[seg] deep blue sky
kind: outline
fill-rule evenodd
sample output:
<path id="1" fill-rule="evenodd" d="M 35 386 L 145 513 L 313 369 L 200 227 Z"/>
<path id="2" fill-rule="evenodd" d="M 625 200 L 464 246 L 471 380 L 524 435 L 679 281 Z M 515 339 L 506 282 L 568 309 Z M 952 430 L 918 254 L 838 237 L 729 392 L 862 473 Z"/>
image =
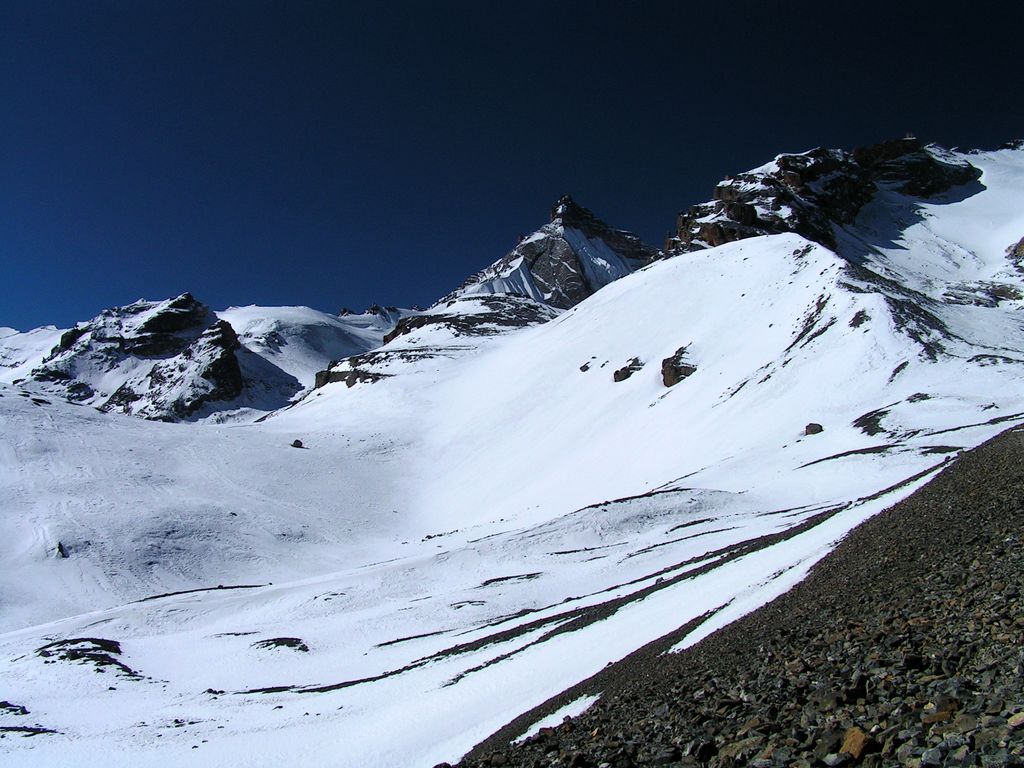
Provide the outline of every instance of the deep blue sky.
<path id="1" fill-rule="evenodd" d="M 513 247 L 517 236 L 546 223 L 551 202 L 568 192 L 614 226 L 634 230 L 658 246 L 680 209 L 707 198 L 718 178 L 768 161 L 774 154 L 822 145 L 849 147 L 911 133 L 947 145 L 991 147 L 1024 135 L 1024 69 L 1018 60 L 1024 3 L 960 3 L 954 16 L 935 3 L 717 3 L 299 2 L 0 1 L 0 324 L 24 329 L 51 322 L 63 327 L 139 297 L 162 298 L 188 290 L 217 309 L 233 304 L 305 304 L 329 311 L 378 303 L 426 305 Z"/>

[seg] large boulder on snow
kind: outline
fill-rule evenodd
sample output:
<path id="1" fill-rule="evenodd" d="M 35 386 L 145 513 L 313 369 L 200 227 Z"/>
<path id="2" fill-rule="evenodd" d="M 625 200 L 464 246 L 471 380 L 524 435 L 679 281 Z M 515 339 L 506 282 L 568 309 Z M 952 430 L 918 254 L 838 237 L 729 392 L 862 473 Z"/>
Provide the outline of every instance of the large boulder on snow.
<path id="1" fill-rule="evenodd" d="M 697 368 L 695 363 L 688 356 L 688 345 L 683 345 L 672 355 L 662 360 L 662 374 L 663 382 L 666 387 L 672 387 L 696 372 Z"/>

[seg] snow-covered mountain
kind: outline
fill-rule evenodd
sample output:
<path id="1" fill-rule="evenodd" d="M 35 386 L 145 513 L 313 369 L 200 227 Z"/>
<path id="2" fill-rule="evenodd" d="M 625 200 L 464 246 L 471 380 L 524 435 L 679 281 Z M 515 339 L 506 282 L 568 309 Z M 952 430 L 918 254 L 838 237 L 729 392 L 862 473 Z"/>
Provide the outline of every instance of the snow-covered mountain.
<path id="1" fill-rule="evenodd" d="M 430 335 L 439 328 L 458 336 L 490 335 L 550 320 L 556 309 L 572 306 L 602 287 L 653 261 L 656 252 L 630 233 L 611 228 L 566 195 L 553 206 L 551 222 L 520 242 L 515 249 L 425 311 L 374 306 L 361 315 L 346 311 L 336 317 L 304 307 L 234 307 L 216 313 L 189 294 L 158 302 L 141 300 L 105 312 L 70 329 L 43 328 L 23 333 L 3 328 L 0 337 L 0 379 L 81 404 L 157 420 L 247 420 L 283 407 L 309 388 L 340 379 L 350 383 L 389 375 L 391 352 L 370 353 L 387 341 L 417 330 L 417 336 Z M 421 346 L 415 356 L 430 357 L 433 353 Z M 405 349 L 419 342 L 407 338 L 399 347 Z"/>
<path id="2" fill-rule="evenodd" d="M 243 307 L 214 312 L 187 293 L 166 301 L 142 301 L 106 310 L 95 318 L 62 331 L 49 327 L 21 333 L 9 329 L 0 339 L 0 381 L 15 383 L 39 393 L 114 412 L 167 421 L 268 412 L 281 407 L 314 384 L 315 374 L 329 362 L 379 346 L 384 336 L 405 313 L 395 309 L 372 308 L 362 315 L 333 316 L 304 307 Z"/>
<path id="3" fill-rule="evenodd" d="M 317 388 L 258 423 L 158 423 L 73 406 L 28 385 L 0 387 L 0 683 L 0 726 L 39 736 L 0 740 L 0 753 L 18 765 L 264 765 L 309 762 L 346 766 L 427 766 L 455 758 L 511 720 L 651 641 L 686 646 L 792 586 L 853 526 L 921 486 L 951 458 L 1024 418 L 1024 146 L 961 154 L 901 141 L 851 154 L 821 150 L 786 156 L 728 181 L 684 223 L 669 253 L 576 301 L 553 301 L 556 291 L 533 293 L 501 268 L 427 310 L 402 319 L 380 342 L 320 373 Z M 265 334 L 256 309 L 249 312 L 252 340 Z M 222 313 L 242 341 L 247 323 Z M 27 342 L 5 359 L 24 367 Z"/>
<path id="4" fill-rule="evenodd" d="M 551 209 L 551 222 L 520 241 L 509 254 L 470 278 L 454 292 L 439 301 L 444 304 L 456 297 L 479 294 L 511 294 L 527 297 L 550 306 L 563 309 L 573 306 L 603 287 L 650 263 L 657 253 L 632 233 L 611 228 L 568 196 L 562 196 Z"/>
<path id="5" fill-rule="evenodd" d="M 384 347 L 334 362 L 316 377 L 316 386 L 341 381 L 350 386 L 362 382 L 369 382 L 435 365 L 429 361 L 439 357 L 448 360 L 477 349 L 475 338 L 495 336 L 548 321 L 601 288 L 651 263 L 657 254 L 632 233 L 613 229 L 565 195 L 551 209 L 551 221 L 520 241 L 514 250 L 472 277 L 425 311 L 410 312 L 398 320 L 394 329 L 383 338 Z"/>

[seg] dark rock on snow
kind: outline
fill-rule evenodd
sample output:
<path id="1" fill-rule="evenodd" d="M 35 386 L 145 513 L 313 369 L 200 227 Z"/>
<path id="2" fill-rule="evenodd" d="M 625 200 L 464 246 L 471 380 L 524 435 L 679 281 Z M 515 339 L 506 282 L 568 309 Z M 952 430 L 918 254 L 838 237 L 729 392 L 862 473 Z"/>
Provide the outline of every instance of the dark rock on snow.
<path id="1" fill-rule="evenodd" d="M 276 637 L 258 641 L 252 644 L 252 648 L 267 649 L 284 648 L 306 653 L 310 651 L 307 644 L 299 638 L 291 637 Z"/>
<path id="2" fill-rule="evenodd" d="M 36 650 L 36 655 L 50 662 L 62 661 L 92 665 L 98 673 L 108 669 L 135 678 L 140 677 L 137 673 L 117 658 L 122 652 L 120 642 L 104 638 L 84 637 L 59 640 L 44 645 Z"/>
<path id="3" fill-rule="evenodd" d="M 638 358 L 634 357 L 629 360 L 625 366 L 614 371 L 613 376 L 613 380 L 616 382 L 621 382 L 631 377 L 636 372 L 643 368 L 643 364 Z"/>
<path id="4" fill-rule="evenodd" d="M 697 368 L 695 364 L 689 360 L 687 355 L 688 345 L 683 345 L 671 356 L 662 360 L 662 376 L 663 382 L 666 387 L 670 387 L 674 386 L 684 379 L 696 372 Z"/>

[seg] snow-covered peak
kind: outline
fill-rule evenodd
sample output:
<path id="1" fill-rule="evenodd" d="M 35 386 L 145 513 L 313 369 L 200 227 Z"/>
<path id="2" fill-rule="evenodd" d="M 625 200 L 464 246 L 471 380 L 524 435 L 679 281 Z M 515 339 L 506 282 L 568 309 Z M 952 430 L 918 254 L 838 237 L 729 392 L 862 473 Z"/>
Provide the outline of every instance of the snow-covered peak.
<path id="1" fill-rule="evenodd" d="M 160 420 L 176 420 L 191 416 L 209 403 L 234 400 L 242 391 L 242 379 L 235 353 L 239 340 L 229 324 L 188 293 L 163 301 L 138 300 L 126 306 L 107 309 L 94 318 L 63 332 L 48 354 L 17 383 L 79 403 Z"/>
<path id="2" fill-rule="evenodd" d="M 551 209 L 551 221 L 530 235 L 522 238 L 514 249 L 504 257 L 470 278 L 454 292 L 442 298 L 438 303 L 445 303 L 456 297 L 477 294 L 500 294 L 524 296 L 553 307 L 563 309 L 573 306 L 606 285 L 650 263 L 657 254 L 634 234 L 610 227 L 567 195 L 560 198 Z"/>
<path id="3" fill-rule="evenodd" d="M 569 195 L 563 195 L 551 208 L 551 224 L 580 228 L 589 228 L 606 227 L 590 210 L 580 205 Z"/>
<path id="4" fill-rule="evenodd" d="M 63 331 L 52 327 L 0 336 L 0 382 L 14 383 L 43 394 L 58 396 L 76 403 L 157 420 L 247 418 L 280 408 L 314 384 L 316 374 L 333 361 L 380 346 L 385 335 L 406 312 L 393 308 L 373 308 L 360 315 L 334 316 L 305 307 L 234 307 L 215 313 L 188 293 L 162 301 L 138 300 L 128 305 L 104 310 L 94 318 Z"/>

